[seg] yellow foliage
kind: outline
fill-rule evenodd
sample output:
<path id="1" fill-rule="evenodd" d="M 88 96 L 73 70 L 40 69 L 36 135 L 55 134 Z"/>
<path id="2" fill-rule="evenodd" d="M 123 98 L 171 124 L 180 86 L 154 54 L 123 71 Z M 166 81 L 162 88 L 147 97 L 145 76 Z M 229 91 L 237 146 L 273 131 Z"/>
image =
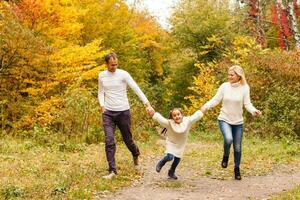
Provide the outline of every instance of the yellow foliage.
<path id="1" fill-rule="evenodd" d="M 102 58 L 108 51 L 100 51 L 101 40 L 96 40 L 84 46 L 75 45 L 69 46 L 65 48 L 59 50 L 50 57 L 51 61 L 55 63 L 58 69 L 54 79 L 55 80 L 62 83 L 72 83 L 76 79 L 82 76 L 84 79 L 88 79 L 97 78 L 97 74 L 98 74 L 100 70 L 104 68 L 104 66 L 98 66 L 97 60 Z"/>
<path id="2" fill-rule="evenodd" d="M 83 80 L 86 80 L 95 79 L 99 73 L 99 72 L 104 70 L 106 67 L 105 65 L 101 65 L 101 66 L 96 67 L 90 70 L 83 73 L 82 72 L 82 76 Z"/>
<path id="3" fill-rule="evenodd" d="M 39 106 L 37 106 L 34 113 L 35 113 L 35 117 L 37 122 L 42 125 L 47 125 L 51 124 L 52 120 L 56 119 L 55 118 L 55 114 L 58 113 L 61 108 L 62 99 L 59 97 L 52 97 L 49 99 L 47 99 L 42 102 Z"/>
<path id="4" fill-rule="evenodd" d="M 195 66 L 199 69 L 199 73 L 198 75 L 193 77 L 194 81 L 193 80 L 193 84 L 189 89 L 194 93 L 191 95 L 184 98 L 188 100 L 189 100 L 191 104 L 189 107 L 185 106 L 184 108 L 187 113 L 190 114 L 201 108 L 202 105 L 211 98 L 212 98 L 215 93 L 217 86 L 217 81 L 213 73 L 213 71 L 216 67 L 216 63 L 212 62 L 206 64 L 202 63 L 195 64 Z M 214 113 L 209 111 L 208 116 L 212 116 Z"/>
<path id="5" fill-rule="evenodd" d="M 247 36 L 236 36 L 233 41 L 233 44 L 231 48 L 227 48 L 224 54 L 225 57 L 229 58 L 231 62 L 235 64 L 244 65 L 244 62 L 245 60 L 248 56 L 250 52 L 257 51 L 261 50 L 261 46 L 256 43 L 255 39 Z"/>

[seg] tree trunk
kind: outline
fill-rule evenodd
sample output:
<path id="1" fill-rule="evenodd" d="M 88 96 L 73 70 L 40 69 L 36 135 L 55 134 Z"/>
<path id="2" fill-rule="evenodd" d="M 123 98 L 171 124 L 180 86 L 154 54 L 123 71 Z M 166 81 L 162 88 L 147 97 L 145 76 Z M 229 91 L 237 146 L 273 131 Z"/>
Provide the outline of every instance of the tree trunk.
<path id="1" fill-rule="evenodd" d="M 262 20 L 263 15 L 262 12 L 262 8 L 260 0 L 248 0 L 247 3 L 249 7 L 249 12 L 248 10 L 249 18 L 250 20 L 252 25 L 253 35 L 256 39 L 256 41 L 264 47 L 266 44 L 265 36 L 265 32 L 263 27 Z M 244 1 L 243 2 L 244 4 Z"/>
<path id="2" fill-rule="evenodd" d="M 284 9 L 283 8 L 282 0 L 277 0 L 276 3 L 277 1 L 276 5 L 277 9 L 277 14 L 279 30 L 279 40 L 282 39 L 283 41 L 283 43 L 284 47 L 282 47 L 286 50 L 289 50 L 289 47 L 287 35 L 286 35 L 284 30 L 284 26 L 282 22 L 282 13 Z M 280 44 L 280 41 L 279 42 Z"/>
<path id="3" fill-rule="evenodd" d="M 297 26 L 297 21 L 296 16 L 294 10 L 294 3 L 293 1 L 291 2 L 292 1 L 288 2 L 288 9 L 289 17 L 291 24 L 292 33 L 296 42 L 296 48 L 299 49 L 300 49 L 300 37 L 299 32 Z"/>

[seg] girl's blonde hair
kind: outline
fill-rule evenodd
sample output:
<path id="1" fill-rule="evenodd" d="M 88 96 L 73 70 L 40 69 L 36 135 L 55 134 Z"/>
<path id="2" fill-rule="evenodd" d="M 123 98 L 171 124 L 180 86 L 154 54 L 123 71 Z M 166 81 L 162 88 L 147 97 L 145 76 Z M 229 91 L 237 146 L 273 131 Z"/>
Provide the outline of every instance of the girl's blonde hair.
<path id="1" fill-rule="evenodd" d="M 246 78 L 245 75 L 243 68 L 238 65 L 233 65 L 233 66 L 229 68 L 229 70 L 233 70 L 240 78 L 240 83 L 243 85 L 247 84 Z"/>

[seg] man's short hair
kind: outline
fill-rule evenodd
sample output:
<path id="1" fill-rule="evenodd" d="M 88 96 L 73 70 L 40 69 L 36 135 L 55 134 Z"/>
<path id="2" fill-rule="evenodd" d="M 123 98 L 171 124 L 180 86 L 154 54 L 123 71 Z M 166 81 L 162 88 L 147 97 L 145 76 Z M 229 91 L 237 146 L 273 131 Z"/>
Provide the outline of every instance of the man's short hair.
<path id="1" fill-rule="evenodd" d="M 105 57 L 105 62 L 108 63 L 111 58 L 116 59 L 117 59 L 117 55 L 116 54 L 112 52 L 112 53 L 107 54 Z"/>

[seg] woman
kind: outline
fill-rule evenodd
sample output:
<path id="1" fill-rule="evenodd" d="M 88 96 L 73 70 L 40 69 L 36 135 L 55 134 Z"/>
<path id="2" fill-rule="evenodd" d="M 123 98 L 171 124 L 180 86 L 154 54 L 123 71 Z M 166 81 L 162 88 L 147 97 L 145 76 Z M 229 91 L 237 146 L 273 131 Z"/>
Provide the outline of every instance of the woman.
<path id="1" fill-rule="evenodd" d="M 223 158 L 221 164 L 222 168 L 227 168 L 229 157 L 231 144 L 233 143 L 234 153 L 234 172 L 236 180 L 241 180 L 240 167 L 241 156 L 242 150 L 243 122 L 243 105 L 254 116 L 260 116 L 262 113 L 253 106 L 250 100 L 250 89 L 246 81 L 244 71 L 239 65 L 235 65 L 230 67 L 228 71 L 228 82 L 223 83 L 219 88 L 215 96 L 209 101 L 202 106 L 201 111 L 204 113 L 209 109 L 217 105 L 222 101 L 221 111 L 218 118 L 219 127 L 222 133 L 224 140 L 224 151 Z"/>

